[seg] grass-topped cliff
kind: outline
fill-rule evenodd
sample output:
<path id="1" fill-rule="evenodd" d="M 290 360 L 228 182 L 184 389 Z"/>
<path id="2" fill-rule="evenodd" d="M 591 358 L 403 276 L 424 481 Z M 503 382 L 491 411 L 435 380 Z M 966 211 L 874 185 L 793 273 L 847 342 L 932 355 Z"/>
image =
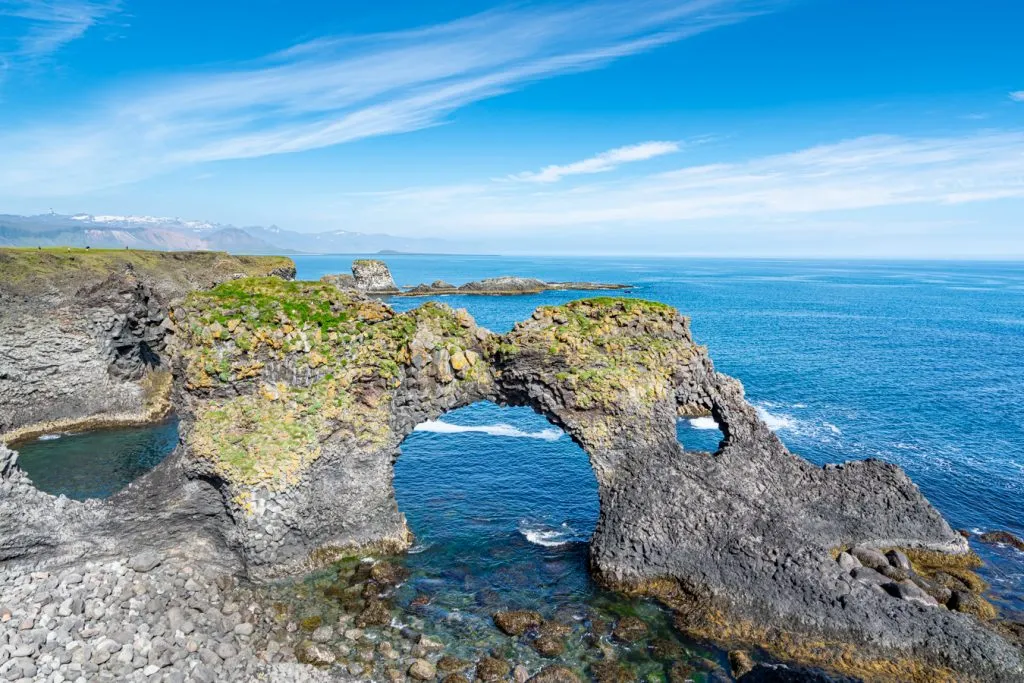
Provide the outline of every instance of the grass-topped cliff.
<path id="1" fill-rule="evenodd" d="M 198 408 L 194 427 L 188 436 L 192 452 L 224 478 L 239 484 L 277 486 L 292 484 L 302 469 L 320 456 L 320 442 L 336 432 L 351 437 L 362 447 L 384 443 L 389 433 L 388 405 L 410 366 L 436 364 L 438 381 L 445 383 L 482 380 L 487 376 L 479 354 L 470 348 L 480 341 L 473 335 L 474 323 L 465 313 L 432 303 L 405 313 L 396 313 L 383 303 L 325 283 L 284 281 L 274 278 L 250 278 L 225 283 L 209 291 L 194 292 L 172 312 L 185 362 L 184 379 L 187 391 L 212 397 Z M 214 398 L 227 389 L 242 394 L 227 398 Z"/>
<path id="2" fill-rule="evenodd" d="M 0 248 L 0 294 L 28 296 L 45 293 L 72 293 L 101 282 L 113 273 L 121 273 L 130 268 L 156 290 L 171 296 L 179 296 L 192 289 L 207 287 L 233 276 L 262 276 L 274 274 L 294 277 L 295 267 L 290 258 L 275 256 L 237 256 L 221 252 L 172 252 L 122 249 L 91 249 L 64 247 L 45 248 Z"/>
<path id="3" fill-rule="evenodd" d="M 644 300 L 609 297 L 595 297 L 561 305 L 539 307 L 530 320 L 519 323 L 495 351 L 499 354 L 515 354 L 527 349 L 547 354 L 554 381 L 570 389 L 575 399 L 575 407 L 585 410 L 596 407 L 609 408 L 621 402 L 623 391 L 645 402 L 664 398 L 675 368 L 688 364 L 695 354 L 702 351 L 691 340 L 686 321 L 669 305 Z"/>

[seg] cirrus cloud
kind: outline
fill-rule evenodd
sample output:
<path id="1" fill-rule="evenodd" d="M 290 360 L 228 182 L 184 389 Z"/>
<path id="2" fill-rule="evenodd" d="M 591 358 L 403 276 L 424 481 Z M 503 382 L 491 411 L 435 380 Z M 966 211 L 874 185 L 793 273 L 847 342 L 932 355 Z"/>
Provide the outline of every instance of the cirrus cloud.
<path id="1" fill-rule="evenodd" d="M 680 151 L 680 143 L 668 141 L 650 141 L 616 148 L 579 161 L 564 165 L 550 165 L 537 172 L 527 172 L 511 175 L 509 179 L 522 181 L 547 183 L 556 182 L 567 176 L 599 173 L 611 171 L 626 163 L 643 161 Z"/>
<path id="2" fill-rule="evenodd" d="M 761 14 L 782 0 L 606 0 L 599 2 L 499 9 L 426 28 L 358 37 L 327 37 L 307 42 L 230 69 L 181 75 L 157 81 L 141 90 L 134 84 L 80 104 L 81 118 L 5 126 L 1 112 L 0 186 L 30 196 L 53 196 L 86 192 L 142 179 L 183 167 L 217 161 L 244 159 L 323 148 L 365 138 L 412 131 L 444 123 L 449 114 L 466 105 L 526 87 L 534 81 L 599 68 L 610 62 Z"/>

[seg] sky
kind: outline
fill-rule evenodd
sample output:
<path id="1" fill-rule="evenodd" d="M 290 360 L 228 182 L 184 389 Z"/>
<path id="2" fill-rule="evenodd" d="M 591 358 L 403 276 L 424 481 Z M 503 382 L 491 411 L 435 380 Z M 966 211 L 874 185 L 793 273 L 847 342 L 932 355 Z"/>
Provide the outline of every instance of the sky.
<path id="1" fill-rule="evenodd" d="M 273 225 L 306 233 L 339 229 L 447 239 L 466 249 L 503 253 L 631 254 L 802 257 L 1024 258 L 1024 3 L 1014 0 L 611 0 L 513 3 L 393 0 L 387 3 L 250 0 L 244 3 L 128 0 L 0 0 L 0 213 L 78 213 L 169 216 L 239 225 Z"/>

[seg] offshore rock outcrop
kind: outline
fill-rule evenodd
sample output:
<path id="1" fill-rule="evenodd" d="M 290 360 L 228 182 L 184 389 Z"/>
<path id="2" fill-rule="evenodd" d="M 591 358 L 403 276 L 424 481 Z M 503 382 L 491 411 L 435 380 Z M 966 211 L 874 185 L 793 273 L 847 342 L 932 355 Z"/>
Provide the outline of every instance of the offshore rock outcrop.
<path id="1" fill-rule="evenodd" d="M 343 290 L 357 290 L 366 293 L 413 297 L 421 297 L 443 295 L 511 295 L 534 294 L 549 291 L 605 291 L 630 289 L 631 285 L 588 282 L 546 282 L 536 278 L 516 276 L 500 276 L 473 281 L 457 286 L 442 280 L 436 280 L 429 284 L 421 284 L 401 289 L 396 285 L 386 263 L 380 260 L 360 259 L 352 262 L 352 274 L 329 274 L 321 277 L 321 282 L 333 285 Z"/>
<path id="2" fill-rule="evenodd" d="M 469 282 L 457 287 L 443 281 L 436 281 L 430 284 L 421 284 L 402 291 L 401 296 L 423 296 L 456 294 L 467 295 L 510 295 L 533 294 L 549 291 L 597 291 L 630 289 L 630 285 L 589 282 L 546 282 L 536 278 L 513 276 L 500 276 Z"/>
<path id="3" fill-rule="evenodd" d="M 858 578 L 835 556 L 845 548 L 907 548 L 908 562 L 965 562 L 969 548 L 897 467 L 876 460 L 819 468 L 788 452 L 745 400 L 740 382 L 716 372 L 706 350 L 693 342 L 687 319 L 666 305 L 629 299 L 591 299 L 540 309 L 506 335 L 490 334 L 465 313 L 432 302 L 402 314 L 373 299 L 331 285 L 258 278 L 227 282 L 207 292 L 194 292 L 170 311 L 175 331 L 168 348 L 174 371 L 174 401 L 181 418 L 182 445 L 164 463 L 107 503 L 69 504 L 66 522 L 50 496 L 25 488 L 14 465 L 4 467 L 7 513 L 20 507 L 23 519 L 6 519 L 0 533 L 21 539 L 5 551 L 7 558 L 57 561 L 70 555 L 144 546 L 232 565 L 257 581 L 296 574 L 354 552 L 403 549 L 411 540 L 392 488 L 392 468 L 402 441 L 419 423 L 480 400 L 531 407 L 565 430 L 590 456 L 599 487 L 600 517 L 591 544 L 592 570 L 608 587 L 656 596 L 675 608 L 681 628 L 710 640 L 760 645 L 783 659 L 815 664 L 878 680 L 1019 680 L 1023 672 L 1019 650 L 975 617 L 920 600 L 903 599 Z M 712 415 L 723 431 L 724 440 L 715 454 L 685 452 L 675 436 L 678 416 Z"/>
<path id="4" fill-rule="evenodd" d="M 40 250 L 0 249 L 0 437 L 9 439 L 43 431 L 55 431 L 85 422 L 94 426 L 155 419 L 166 412 L 170 376 L 163 359 L 167 306 L 189 291 L 243 275 L 269 275 L 294 276 L 294 263 L 280 257 L 238 257 L 220 253 L 178 253 L 117 250 L 54 249 Z"/>
<path id="5" fill-rule="evenodd" d="M 370 259 L 359 259 L 352 262 L 352 271 L 353 281 L 356 289 L 373 294 L 394 294 L 400 292 L 397 287 L 387 266 L 383 261 Z"/>

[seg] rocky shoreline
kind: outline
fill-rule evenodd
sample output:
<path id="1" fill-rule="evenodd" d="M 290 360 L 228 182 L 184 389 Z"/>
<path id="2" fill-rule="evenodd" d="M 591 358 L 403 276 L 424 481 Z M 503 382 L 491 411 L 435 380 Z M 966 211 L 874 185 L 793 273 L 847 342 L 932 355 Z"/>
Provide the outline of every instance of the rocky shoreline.
<path id="1" fill-rule="evenodd" d="M 598 483 L 601 515 L 590 546 L 591 571 L 601 584 L 626 594 L 655 597 L 674 610 L 681 631 L 740 651 L 751 647 L 782 660 L 870 680 L 1020 680 L 1024 673 L 1017 626 L 997 619 L 983 598 L 967 541 L 947 524 L 898 467 L 876 460 L 817 467 L 788 452 L 745 400 L 741 383 L 716 371 L 705 349 L 693 343 L 688 320 L 666 305 L 632 299 L 598 298 L 542 307 L 504 336 L 479 327 L 469 314 L 433 302 L 399 314 L 374 297 L 391 286 L 372 262 L 361 264 L 359 277 L 372 291 L 330 282 L 291 282 L 275 277 L 225 277 L 221 284 L 168 302 L 160 324 L 159 350 L 149 332 L 128 335 L 127 352 L 110 354 L 109 336 L 90 337 L 91 365 L 135 378 L 145 344 L 173 374 L 171 401 L 181 420 L 181 444 L 161 465 L 107 501 L 73 501 L 39 492 L 17 466 L 17 454 L 0 445 L 0 675 L 10 680 L 252 680 L 460 680 L 457 666 L 445 673 L 442 649 L 394 623 L 387 596 L 403 578 L 393 563 L 357 560 L 406 549 L 411 539 L 391 485 L 398 446 L 417 424 L 479 400 L 532 407 L 570 434 L 588 453 Z M 335 600 L 345 614 L 316 623 L 264 599 L 276 580 L 326 567 L 338 573 Z M 580 674 L 556 665 L 523 670 L 489 651 L 459 666 L 480 680 L 576 680 Z M 542 655 L 557 651 L 566 625 L 521 614 L 495 614 L 496 625 Z M 714 454 L 682 451 L 674 429 L 679 416 L 712 416 L 726 437 Z M 162 277 L 118 264 L 106 281 L 131 308 L 155 299 Z M 792 680 L 796 674 L 753 663 L 737 653 L 732 668 L 747 680 Z M 103 286 L 62 299 L 68 310 L 108 312 Z M 601 682 L 629 679 L 613 662 L 587 673 Z M 114 309 L 122 328 L 150 330 L 133 310 Z M 625 639 L 641 626 L 619 621 L 597 637 Z M 0 327 L 0 350 L 24 342 L 12 330 L 6 320 Z M 3 427 L 25 427 L 31 411 Z M 35 380 L 42 388 L 54 383 L 51 372 Z M 80 416 L 110 412 L 103 402 Z M 12 394 L 21 406 L 37 392 Z"/>

